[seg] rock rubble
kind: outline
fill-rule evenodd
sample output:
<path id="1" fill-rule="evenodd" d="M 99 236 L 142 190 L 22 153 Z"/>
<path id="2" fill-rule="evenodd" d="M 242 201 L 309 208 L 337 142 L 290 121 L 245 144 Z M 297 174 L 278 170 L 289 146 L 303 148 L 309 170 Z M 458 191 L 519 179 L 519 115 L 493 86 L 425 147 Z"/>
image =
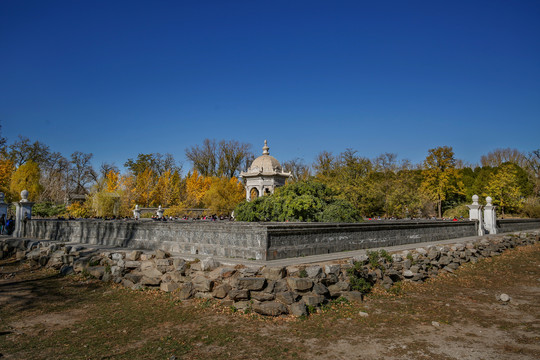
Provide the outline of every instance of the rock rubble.
<path id="1" fill-rule="evenodd" d="M 507 249 L 539 242 L 540 231 L 529 232 L 510 235 L 499 235 L 461 244 L 434 246 L 389 254 L 383 251 L 372 251 L 345 261 L 315 265 L 280 267 L 263 266 L 249 267 L 238 265 L 234 267 L 223 266 L 216 259 L 208 258 L 202 260 L 188 261 L 162 250 L 151 252 L 118 249 L 113 251 L 105 251 L 86 246 L 75 246 L 57 242 L 10 238 L 0 239 L 0 259 L 14 256 L 31 262 L 36 266 L 43 266 L 56 269 L 63 275 L 80 273 L 105 281 L 111 281 L 132 289 L 157 288 L 165 292 L 175 293 L 181 300 L 193 298 L 218 299 L 240 310 L 250 310 L 263 315 L 274 316 L 285 314 L 303 316 L 334 299 L 342 297 L 350 301 L 360 301 L 373 285 L 378 283 L 386 289 L 401 281 L 422 282 L 429 278 L 445 272 L 452 273 L 465 263 L 476 263 L 479 259 L 499 255 Z M 509 302 L 505 293 L 497 298 L 502 302 Z"/>

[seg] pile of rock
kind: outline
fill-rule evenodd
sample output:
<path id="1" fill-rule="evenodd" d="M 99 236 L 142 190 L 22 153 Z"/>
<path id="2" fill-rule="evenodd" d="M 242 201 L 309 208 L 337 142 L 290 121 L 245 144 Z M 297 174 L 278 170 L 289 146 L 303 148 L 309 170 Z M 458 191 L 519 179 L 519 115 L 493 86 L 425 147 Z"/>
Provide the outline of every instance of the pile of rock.
<path id="1" fill-rule="evenodd" d="M 113 281 L 133 289 L 142 289 L 146 287 L 159 287 L 162 291 L 173 292 L 181 299 L 200 298 L 217 299 L 239 310 L 254 311 L 260 314 L 275 316 L 283 314 L 304 315 L 331 300 L 341 297 L 359 301 L 367 290 L 358 286 L 358 279 L 370 286 L 379 283 L 388 290 L 398 281 L 411 281 L 420 282 L 441 272 L 454 272 L 461 264 L 500 254 L 507 249 L 539 241 L 539 232 L 524 233 L 516 235 L 503 235 L 467 243 L 444 246 L 435 246 L 390 254 L 382 252 L 369 252 L 365 255 L 337 263 L 283 267 L 255 266 L 224 266 L 212 258 L 188 260 L 160 250 L 152 252 L 125 250 L 104 251 L 81 245 L 74 246 L 55 242 L 12 238 L 0 240 L 0 259 L 12 256 L 30 261 L 35 265 L 46 266 L 59 270 L 63 274 L 81 273 L 106 281 Z"/>

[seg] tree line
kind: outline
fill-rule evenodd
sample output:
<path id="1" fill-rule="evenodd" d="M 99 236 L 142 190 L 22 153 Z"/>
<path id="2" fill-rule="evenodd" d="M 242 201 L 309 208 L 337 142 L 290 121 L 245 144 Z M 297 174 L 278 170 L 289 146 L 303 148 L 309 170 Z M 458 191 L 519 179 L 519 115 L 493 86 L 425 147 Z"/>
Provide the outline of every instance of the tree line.
<path id="1" fill-rule="evenodd" d="M 183 215 L 188 209 L 203 208 L 215 214 L 229 214 L 238 206 L 246 210 L 244 187 L 238 179 L 239 173 L 247 168 L 256 157 L 250 144 L 237 141 L 206 139 L 202 144 L 186 147 L 185 154 L 191 165 L 187 174 L 183 175 L 183 166 L 171 154 L 149 153 L 127 159 L 122 170 L 114 164 L 104 162 L 96 169 L 92 162 L 93 154 L 76 151 L 67 157 L 50 149 L 48 145 L 20 136 L 11 142 L 0 136 L 0 191 L 6 194 L 6 202 L 17 201 L 21 190 L 28 189 L 31 200 L 36 202 L 34 212 L 43 216 L 67 214 L 77 217 L 100 216 L 129 216 L 136 203 L 141 207 L 166 207 L 169 215 Z M 286 186 L 298 185 L 275 196 L 279 204 L 294 203 L 308 209 L 310 204 L 330 204 L 332 211 L 319 208 L 316 219 L 328 219 L 330 214 L 338 214 L 340 219 L 355 219 L 359 217 L 393 217 L 398 218 L 467 216 L 466 204 L 470 203 L 472 195 L 491 196 L 501 215 L 521 215 L 540 218 L 540 149 L 525 154 L 513 149 L 497 149 L 484 155 L 478 165 L 466 165 L 456 157 L 451 147 L 442 146 L 428 150 L 425 160 L 420 165 L 398 159 L 397 154 L 386 153 L 371 159 L 361 156 L 356 150 L 349 148 L 338 154 L 322 150 L 310 166 L 298 158 L 280 162 L 284 170 L 293 173 Z M 310 196 L 324 193 L 327 200 L 293 201 L 287 196 L 297 196 L 302 189 L 311 189 Z M 267 213 L 277 214 L 283 208 L 277 207 Z M 324 185 L 324 191 L 312 183 Z M 355 216 L 345 216 L 344 209 Z M 253 219 L 262 219 L 254 214 Z"/>

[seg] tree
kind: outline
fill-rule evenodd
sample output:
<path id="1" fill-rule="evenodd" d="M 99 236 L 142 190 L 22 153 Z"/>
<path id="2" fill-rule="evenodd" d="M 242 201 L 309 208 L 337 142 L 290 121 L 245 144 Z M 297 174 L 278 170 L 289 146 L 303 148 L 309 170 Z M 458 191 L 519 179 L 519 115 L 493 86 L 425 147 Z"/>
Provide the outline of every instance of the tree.
<path id="1" fill-rule="evenodd" d="M 195 170 L 190 174 L 186 178 L 186 205 L 190 207 L 201 207 L 203 204 L 202 199 L 203 201 L 204 196 L 210 187 L 212 181 L 210 177 L 206 177 L 202 176 Z"/>
<path id="2" fill-rule="evenodd" d="M 520 209 L 522 192 L 519 185 L 518 171 L 516 170 L 517 165 L 511 163 L 507 163 L 500 166 L 491 176 L 486 188 L 486 192 L 482 196 L 491 196 L 493 200 L 493 204 L 500 206 L 502 217 L 505 217 L 505 210 L 516 210 Z"/>
<path id="3" fill-rule="evenodd" d="M 245 191 L 243 186 L 236 177 L 229 178 L 227 177 L 221 177 L 219 178 L 213 178 L 210 186 L 204 195 L 203 200 L 205 207 L 211 209 L 212 213 L 223 215 L 230 215 L 236 206 L 245 199 Z"/>
<path id="4" fill-rule="evenodd" d="M 148 207 L 153 203 L 152 198 L 154 187 L 155 187 L 156 179 L 155 173 L 149 168 L 146 169 L 136 177 L 134 193 L 135 193 L 135 199 L 136 203 Z"/>
<path id="5" fill-rule="evenodd" d="M 19 200 L 20 198 L 20 194 L 22 190 L 27 190 L 29 193 L 28 199 L 31 201 L 35 201 L 38 197 L 42 189 L 40 182 L 40 170 L 38 164 L 31 160 L 29 160 L 24 164 L 19 167 L 13 174 L 11 179 L 10 190 L 14 199 Z"/>
<path id="6" fill-rule="evenodd" d="M 527 157 L 527 166 L 525 167 L 529 174 L 531 180 L 534 185 L 534 197 L 540 197 L 540 148 L 529 153 Z"/>
<path id="7" fill-rule="evenodd" d="M 93 182 L 97 182 L 97 175 L 92 166 L 91 161 L 93 154 L 91 153 L 87 154 L 77 151 L 71 155 L 71 179 L 74 193 L 76 194 L 83 195 L 88 193 L 87 186 Z"/>
<path id="8" fill-rule="evenodd" d="M 316 157 L 315 161 L 313 165 L 313 169 L 314 169 L 317 177 L 321 179 L 327 179 L 333 176 L 333 171 L 336 164 L 336 160 L 332 153 L 327 151 L 321 151 Z"/>
<path id="9" fill-rule="evenodd" d="M 429 154 L 424 161 L 423 178 L 421 189 L 429 198 L 437 203 L 438 213 L 440 219 L 442 216 L 442 205 L 449 195 L 453 193 L 462 193 L 459 173 L 455 167 L 456 161 L 452 148 L 447 146 L 429 149 Z"/>
<path id="10" fill-rule="evenodd" d="M 136 176 L 143 172 L 147 169 L 151 169 L 154 174 L 160 176 L 166 171 L 181 171 L 181 165 L 177 163 L 173 156 L 169 153 L 163 154 L 158 153 L 146 154 L 139 153 L 136 160 L 128 159 L 124 165 L 128 170 Z"/>
<path id="11" fill-rule="evenodd" d="M 225 176 L 229 178 L 235 177 L 242 169 L 243 165 L 247 159 L 252 157 L 251 148 L 251 144 L 243 143 L 233 140 L 227 141 L 223 140 L 219 142 L 218 171 L 217 176 Z"/>
<path id="12" fill-rule="evenodd" d="M 507 148 L 498 148 L 481 157 L 481 164 L 483 167 L 487 166 L 494 167 L 498 167 L 504 163 L 511 162 L 522 167 L 527 166 L 527 160 L 526 156 L 517 149 Z"/>
<path id="13" fill-rule="evenodd" d="M 69 178 L 70 164 L 68 160 L 56 151 L 55 153 L 51 153 L 46 162 L 43 163 L 41 167 L 41 183 L 43 187 L 43 190 L 40 196 L 40 201 L 51 201 L 55 203 L 60 203 L 66 200 L 66 196 L 69 186 L 68 182 Z"/>
<path id="14" fill-rule="evenodd" d="M 248 159 L 252 159 L 253 155 L 250 150 L 252 144 L 242 143 L 232 140 L 228 141 L 222 140 L 218 144 L 215 139 L 204 139 L 202 146 L 197 145 L 186 148 L 185 152 L 186 156 L 193 164 L 193 168 L 201 175 L 206 177 L 211 176 L 224 176 L 231 177 L 235 176 L 242 170 L 242 166 L 246 163 Z"/>
<path id="15" fill-rule="evenodd" d="M 0 192 L 2 192 L 7 196 L 6 200 L 8 203 L 11 199 L 10 192 L 10 185 L 12 176 L 15 170 L 14 165 L 12 161 L 8 159 L 4 159 L 0 158 Z"/>
<path id="16" fill-rule="evenodd" d="M 311 172 L 309 166 L 305 164 L 303 160 L 299 158 L 295 158 L 291 160 L 282 163 L 282 168 L 286 171 L 291 173 L 291 177 L 290 182 L 294 182 L 307 180 L 311 176 Z"/>
<path id="17" fill-rule="evenodd" d="M 19 139 L 9 146 L 9 151 L 8 156 L 13 162 L 17 168 L 22 165 L 29 161 L 32 161 L 36 163 L 40 166 L 45 162 L 46 162 L 50 154 L 48 146 L 38 141 L 31 143 L 29 139 L 20 135 L 19 134 Z"/>
<path id="18" fill-rule="evenodd" d="M 152 197 L 155 204 L 160 205 L 167 207 L 179 203 L 181 181 L 179 173 L 176 171 L 167 170 L 157 179 L 156 185 L 153 191 Z"/>

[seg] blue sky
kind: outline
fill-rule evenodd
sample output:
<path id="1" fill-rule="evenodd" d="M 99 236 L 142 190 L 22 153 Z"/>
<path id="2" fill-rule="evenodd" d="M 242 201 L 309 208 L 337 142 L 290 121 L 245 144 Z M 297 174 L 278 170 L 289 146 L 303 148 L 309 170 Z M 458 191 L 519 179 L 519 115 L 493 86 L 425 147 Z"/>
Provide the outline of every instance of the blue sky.
<path id="1" fill-rule="evenodd" d="M 282 161 L 298 157 L 310 164 L 321 150 L 338 153 L 349 147 L 370 158 L 384 152 L 397 153 L 399 158 L 421 163 L 430 148 L 446 145 L 453 147 L 457 157 L 471 163 L 479 162 L 480 156 L 498 147 L 513 147 L 525 152 L 540 148 L 540 1 L 103 1 L 42 1 L 4 0 L 0 2 L 0 122 L 3 134 L 10 142 L 20 134 L 45 143 L 66 156 L 75 151 L 93 152 L 96 166 L 105 161 L 120 165 L 139 153 L 168 152 L 183 162 L 185 170 L 191 167 L 184 157 L 185 147 L 201 144 L 204 138 L 233 139 L 254 144 L 254 151 L 260 154 L 264 139 L 269 139 L 270 153 Z"/>

